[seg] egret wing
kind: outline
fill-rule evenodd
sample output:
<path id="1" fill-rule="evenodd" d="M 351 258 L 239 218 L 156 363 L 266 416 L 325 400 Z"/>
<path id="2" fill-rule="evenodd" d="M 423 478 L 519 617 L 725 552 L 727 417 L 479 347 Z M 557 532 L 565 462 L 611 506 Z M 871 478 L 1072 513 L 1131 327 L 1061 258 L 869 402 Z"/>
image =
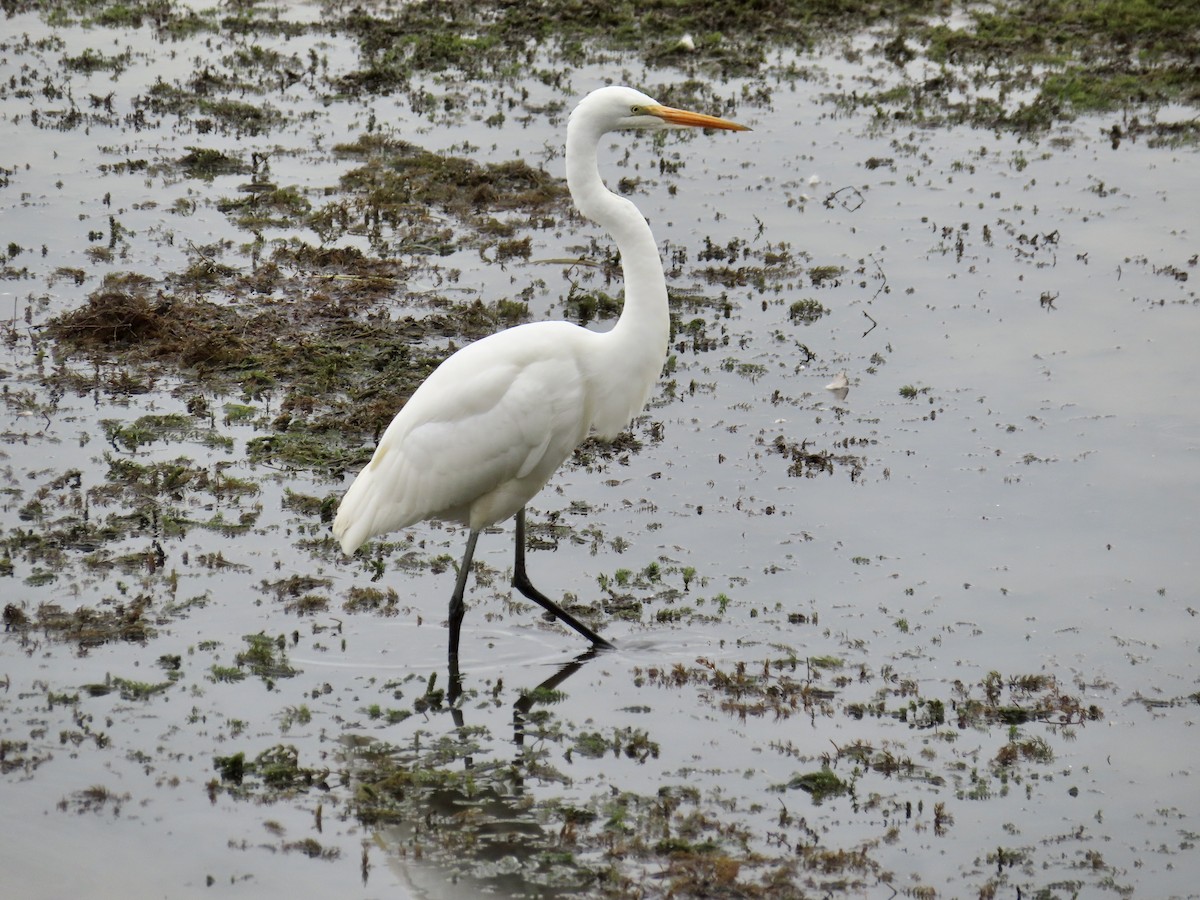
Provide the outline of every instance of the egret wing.
<path id="1" fill-rule="evenodd" d="M 488 524 L 512 514 L 532 496 L 587 433 L 586 390 L 573 356 L 559 343 L 546 346 L 545 336 L 514 329 L 464 348 L 435 371 L 389 425 L 369 465 L 360 474 L 342 501 L 334 531 L 344 547 L 355 548 L 372 535 L 400 528 L 425 518 L 438 517 L 471 525 Z M 512 335 L 523 340 L 497 340 Z"/>

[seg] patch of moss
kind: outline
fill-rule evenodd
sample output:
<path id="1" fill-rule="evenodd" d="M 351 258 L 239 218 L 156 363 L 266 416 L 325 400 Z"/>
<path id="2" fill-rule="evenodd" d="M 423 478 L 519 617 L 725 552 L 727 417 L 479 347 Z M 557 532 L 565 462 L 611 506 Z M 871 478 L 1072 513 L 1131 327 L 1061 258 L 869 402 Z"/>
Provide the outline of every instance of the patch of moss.
<path id="1" fill-rule="evenodd" d="M 851 785 L 841 779 L 827 766 L 822 769 L 796 776 L 786 785 L 792 789 L 800 789 L 811 795 L 814 804 L 819 805 L 827 799 L 851 792 Z"/>
<path id="2" fill-rule="evenodd" d="M 270 688 L 278 678 L 289 678 L 297 675 L 299 671 L 290 666 L 284 651 L 285 641 L 282 636 L 275 639 L 262 634 L 253 634 L 242 637 L 248 646 L 236 655 L 234 664 L 261 678 Z"/>
<path id="3" fill-rule="evenodd" d="M 214 757 L 214 767 L 220 775 L 220 782 L 210 782 L 209 787 L 210 796 L 222 791 L 240 799 L 256 798 L 264 802 L 271 802 L 304 793 L 313 788 L 327 789 L 328 769 L 301 765 L 299 752 L 295 746 L 279 744 L 261 751 L 253 760 L 248 760 L 244 752 Z"/>
<path id="4" fill-rule="evenodd" d="M 362 133 L 355 142 L 336 145 L 333 151 L 340 156 L 361 159 L 363 164 L 341 176 L 341 188 L 355 199 L 360 207 L 390 222 L 403 222 L 431 206 L 443 209 L 461 219 L 491 229 L 491 219 L 481 214 L 490 210 L 519 210 L 559 209 L 566 196 L 565 183 L 519 159 L 497 163 L 480 163 L 468 158 L 429 151 L 405 141 L 377 133 Z"/>

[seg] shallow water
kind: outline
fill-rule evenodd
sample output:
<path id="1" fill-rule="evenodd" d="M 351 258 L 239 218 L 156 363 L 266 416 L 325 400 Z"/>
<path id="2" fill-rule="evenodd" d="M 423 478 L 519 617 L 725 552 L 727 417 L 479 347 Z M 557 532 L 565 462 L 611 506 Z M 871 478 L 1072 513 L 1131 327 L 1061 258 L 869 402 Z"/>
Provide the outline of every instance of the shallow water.
<path id="1" fill-rule="evenodd" d="M 120 121 L 66 132 L 31 126 L 28 111 L 46 101 L 5 94 L 4 241 L 25 248 L 8 263 L 29 270 L 0 284 L 12 314 L 5 365 L 0 517 L 14 570 L 0 584 L 6 604 L 110 607 L 149 595 L 157 633 L 148 641 L 82 647 L 35 632 L 0 640 L 0 720 L 4 723 L 5 881 L 23 896 L 359 895 L 396 896 L 553 895 L 517 850 L 495 862 L 448 844 L 436 827 L 363 825 L 352 812 L 361 740 L 387 741 L 416 758 L 440 740 L 479 745 L 444 765 L 495 777 L 495 761 L 539 760 L 503 798 L 517 820 L 557 835 L 554 803 L 595 810 L 603 824 L 612 798 L 694 788 L 697 835 L 769 868 L 808 845 L 862 850 L 869 863 L 840 872 L 799 871 L 795 889 L 876 897 L 923 888 L 961 897 L 994 885 L 1006 896 L 1111 890 L 1144 897 L 1194 896 L 1198 791 L 1190 741 L 1197 716 L 1196 490 L 1200 489 L 1200 369 L 1196 361 L 1196 151 L 1108 140 L 1109 119 L 1080 120 L 1039 141 L 964 129 L 916 131 L 836 106 L 830 84 L 866 76 L 836 57 L 805 59 L 827 82 L 735 81 L 715 86 L 724 98 L 765 84 L 772 100 L 736 106 L 751 134 L 613 141 L 606 174 L 641 179 L 634 196 L 664 246 L 687 254 L 672 280 L 684 323 L 697 316 L 724 345 L 677 352 L 671 382 L 634 430 L 645 447 L 617 462 L 563 469 L 533 504 L 534 524 L 553 515 L 571 534 L 529 558 L 535 583 L 588 601 L 628 569 L 641 620 L 598 623 L 619 649 L 584 661 L 518 748 L 512 706 L 585 648 L 510 597 L 511 529 L 484 535 L 463 636 L 461 723 L 442 706 L 388 725 L 370 707 L 411 708 L 430 683 L 446 686 L 444 610 L 454 575 L 389 560 L 385 578 L 316 546 L 325 526 L 285 505 L 286 490 L 322 497 L 343 484 L 246 462 L 253 426 L 216 423 L 232 450 L 180 438 L 123 451 L 104 440 L 99 421 L 184 411 L 179 376 L 162 376 L 146 394 L 51 397 L 31 335 L 48 318 L 81 304 L 106 270 L 166 274 L 186 267 L 190 246 L 231 242 L 223 262 L 249 267 L 248 236 L 214 206 L 248 179 L 101 170 L 127 158 L 176 159 L 193 143 L 269 151 L 274 182 L 320 193 L 344 167 L 326 151 L 332 136 L 360 132 L 372 112 L 407 139 L 439 151 L 471 144 L 484 159 L 523 157 L 558 174 L 562 118 L 513 114 L 500 129 L 482 123 L 490 97 L 530 89 L 525 108 L 572 100 L 618 67 L 579 67 L 566 90 L 539 84 L 474 87 L 480 118 L 416 120 L 399 98 L 317 98 L 298 83 L 270 101 L 306 112 L 304 124 L 257 137 L 199 137 L 173 118 L 136 133 Z M 53 520 L 21 514 L 39 488 L 77 468 L 85 489 L 104 482 L 105 452 L 145 463 L 182 456 L 256 482 L 257 495 L 192 501 L 196 520 L 253 514 L 244 533 L 197 526 L 170 540 L 148 528 L 110 552 L 140 552 L 159 539 L 167 561 L 153 572 L 89 566 L 84 550 L 67 551 L 67 569 L 44 581 L 18 551 L 20 535 L 52 532 Z M 1014 729 L 1046 743 L 1051 758 L 992 764 L 1011 734 L 1007 725 L 955 725 L 956 681 L 975 698 L 990 673 L 1046 676 L 1104 717 L 1068 728 L 1027 721 Z M 450 258 L 468 295 L 533 291 L 532 317 L 559 317 L 568 282 L 559 259 L 577 256 L 596 230 L 563 221 L 533 234 L 532 260 L 499 267 L 468 251 Z M 156 45 L 139 33 L 61 29 L 69 53 L 105 41 L 138 47 L 127 71 L 70 78 L 76 96 L 114 91 L 117 110 L 161 76 L 169 83 L 211 50 L 198 40 Z M 303 766 L 330 770 L 323 786 L 235 795 L 219 783 L 214 758 L 294 744 Z M 774 710 L 694 677 L 671 685 L 650 670 L 760 671 L 766 662 L 829 693 L 809 708 Z M 256 633 L 282 635 L 295 677 L 217 679 Z M 307 615 L 288 612 L 266 584 L 294 575 L 328 578 L 329 608 Z M 813 478 L 791 477 L 775 438 L 860 459 Z M 181 657 L 180 678 L 145 700 L 87 691 L 112 677 L 158 683 L 167 656 Z M 707 280 L 701 251 L 739 240 L 744 283 L 725 287 Z M 586 755 L 573 739 L 579 732 L 645 736 L 656 752 Z M 827 762 L 855 792 L 817 802 L 787 783 Z M 459 555 L 464 534 L 429 523 L 411 530 L 413 553 Z M 395 615 L 344 612 L 348 588 L 374 586 L 398 591 Z M 894 715 L 912 699 L 944 701 L 947 724 L 920 729 Z M 785 245 L 808 266 L 844 268 L 827 286 L 762 256 Z M 318 43 L 335 69 L 354 63 L 344 38 L 276 40 L 290 54 Z M 89 258 L 89 249 L 114 213 L 127 233 L 111 263 Z M 790 305 L 812 297 L 830 311 L 810 326 L 791 321 Z M 621 871 L 653 880 L 667 862 L 629 855 Z M 652 88 L 670 77 L 623 60 L 629 80 Z M 0 73 L 53 59 L 8 48 Z M 568 847 L 586 862 L 604 859 L 602 842 Z M 882 751 L 916 764 L 893 773 L 877 763 Z M 842 400 L 823 387 L 844 370 L 851 386 Z M 858 742 L 875 751 L 874 764 L 838 752 Z M 11 20 L 13 34 L 46 30 L 28 15 Z M 82 285 L 55 272 L 64 265 L 85 270 Z M 312 859 L 297 842 L 312 838 L 327 852 Z M 660 155 L 681 163 L 678 173 L 659 175 Z M 936 802 L 954 818 L 935 828 Z"/>

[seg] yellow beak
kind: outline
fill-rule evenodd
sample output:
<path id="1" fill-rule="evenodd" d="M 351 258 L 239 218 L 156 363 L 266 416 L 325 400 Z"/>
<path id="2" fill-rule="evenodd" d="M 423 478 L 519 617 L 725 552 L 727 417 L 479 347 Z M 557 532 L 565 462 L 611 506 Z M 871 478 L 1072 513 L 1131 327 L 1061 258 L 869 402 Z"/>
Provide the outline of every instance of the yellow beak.
<path id="1" fill-rule="evenodd" d="M 644 108 L 646 113 L 659 117 L 669 124 L 682 127 L 695 127 L 736 131 L 749 131 L 749 127 L 727 120 L 713 116 L 659 105 Z"/>

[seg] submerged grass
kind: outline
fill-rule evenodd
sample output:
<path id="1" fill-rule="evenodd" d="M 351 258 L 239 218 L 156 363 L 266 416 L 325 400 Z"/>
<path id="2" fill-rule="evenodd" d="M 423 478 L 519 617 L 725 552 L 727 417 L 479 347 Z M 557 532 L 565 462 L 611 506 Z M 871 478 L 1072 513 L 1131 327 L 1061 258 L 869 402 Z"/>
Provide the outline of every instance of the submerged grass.
<path id="1" fill-rule="evenodd" d="M 157 630 L 151 623 L 151 596 L 140 595 L 129 602 L 113 602 L 99 608 L 80 606 L 70 611 L 57 603 L 40 603 L 31 609 L 25 603 L 7 603 L 4 608 L 3 619 L 6 632 L 18 634 L 26 643 L 38 635 L 55 640 L 72 643 L 81 648 L 95 647 L 112 642 L 128 642 L 143 643 L 156 636 Z"/>
<path id="2" fill-rule="evenodd" d="M 174 163 L 185 177 L 208 179 L 224 174 L 252 174 L 254 182 L 216 204 L 239 229 L 308 228 L 320 242 L 275 241 L 249 271 L 220 261 L 221 251 L 198 247 L 188 268 L 163 279 L 132 273 L 108 276 L 83 307 L 54 319 L 46 331 L 59 352 L 105 362 L 89 376 L 67 365 L 57 374 L 61 389 L 127 391 L 131 364 L 197 376 L 212 394 L 236 388 L 245 401 L 270 397 L 278 412 L 242 421 L 264 431 L 249 444 L 253 461 L 336 473 L 352 467 L 411 391 L 454 346 L 524 319 L 522 297 L 500 298 L 492 305 L 425 296 L 417 315 L 386 314 L 415 274 L 438 274 L 438 257 L 467 247 L 494 247 L 498 260 L 530 253 L 523 229 L 551 225 L 564 215 L 563 183 L 523 161 L 492 163 L 427 150 L 372 126 L 332 151 L 352 163 L 334 193 L 318 198 L 272 180 L 262 157 L 247 162 L 225 150 L 195 145 Z M 698 6 L 661 0 L 645 5 L 554 2 L 531 8 L 453 0 L 382 7 L 366 4 L 301 29 L 342 27 L 357 38 L 363 69 L 339 79 L 337 89 L 372 92 L 413 91 L 414 109 L 439 101 L 412 86 L 414 77 L 432 71 L 487 72 L 487 79 L 526 56 L 531 37 L 548 53 L 566 58 L 602 49 L 641 50 L 656 67 L 743 72 L 764 70 L 766 46 L 802 47 L 872 27 L 881 35 L 875 51 L 899 67 L 922 55 L 942 74 L 888 89 L 888 96 L 859 92 L 856 100 L 924 121 L 946 121 L 962 112 L 949 97 L 974 81 L 1013 91 L 1033 82 L 1040 94 L 1017 107 L 980 99 L 966 115 L 987 127 L 1044 127 L 1076 112 L 1199 100 L 1194 76 L 1196 15 L 1164 0 L 1108 0 L 1100 11 L 1057 2 L 1036 5 L 1000 3 L 970 10 L 965 25 L 952 28 L 943 21 L 951 5 L 935 0 L 891 4 L 832 0 L 800 6 L 778 0 Z M 213 61 L 183 81 L 154 85 L 142 108 L 254 134 L 286 124 L 274 107 L 238 98 L 277 91 L 281 77 L 319 87 L 324 69 L 316 62 L 272 52 L 243 50 Z M 266 9 L 243 7 L 224 19 L 171 4 L 81 3 L 51 6 L 16 2 L 8 12 L 40 11 L 102 27 L 152 28 L 161 34 L 188 33 L 198 20 L 210 29 L 276 34 L 281 22 Z M 701 257 L 714 286 L 753 284 L 765 291 L 798 273 L 790 253 L 755 249 L 763 265 L 745 265 L 749 247 L 708 247 Z M 848 466 L 854 478 L 864 467 L 861 457 L 775 442 L 798 476 Z M 678 348 L 699 352 L 724 346 L 721 324 L 694 317 L 677 323 Z M 568 312 L 583 324 L 618 303 L 603 290 L 573 290 Z M 815 299 L 790 308 L 793 321 L 809 323 L 827 310 Z M 663 99 L 685 103 L 704 84 L 695 78 L 669 90 Z M 840 266 L 813 266 L 807 271 L 816 287 L 840 276 Z M 671 42 L 693 34 L 695 49 L 680 54 Z M 141 441 L 130 426 L 119 426 L 116 442 Z M 467 114 L 449 93 L 440 99 L 446 112 Z M 365 236 L 374 255 L 339 243 Z M 124 239 L 113 216 L 108 253 Z M 646 45 L 645 34 L 664 35 L 661 45 Z M 1133 136 L 1146 128 L 1140 122 L 1121 131 Z M 208 300 L 219 293 L 234 303 Z M 762 367 L 743 372 L 755 380 Z"/>
<path id="3" fill-rule="evenodd" d="M 4 629 L 31 654 L 40 640 L 70 642 L 82 651 L 110 641 L 148 643 L 202 597 L 180 601 L 160 540 L 202 527 L 240 536 L 257 526 L 260 473 L 270 466 L 337 475 L 358 465 L 410 392 L 454 346 L 518 322 L 528 315 L 520 295 L 485 303 L 408 290 L 417 277 L 449 275 L 438 260 L 465 249 L 494 252 L 498 262 L 529 257 L 529 230 L 560 225 L 565 207 L 563 184 L 525 162 L 494 163 L 430 150 L 372 129 L 330 151 L 347 163 L 340 183 L 319 194 L 271 181 L 261 159 L 200 144 L 157 167 L 132 159 L 119 170 L 203 181 L 234 175 L 253 178 L 214 205 L 252 245 L 193 248 L 188 266 L 168 274 L 111 273 L 80 307 L 54 318 L 34 340 L 52 364 L 39 376 L 49 392 L 132 397 L 168 378 L 186 411 L 106 420 L 103 483 L 87 484 L 79 470 L 47 474 L 10 488 L 20 524 L 3 534 L 0 577 L 22 566 L 29 589 L 72 581 L 70 558 L 92 573 L 145 574 L 152 588 L 131 578 L 94 606 L 13 601 L 3 608 Z M 951 784 L 947 802 L 992 797 L 1054 761 L 1055 737 L 1104 715 L 1047 675 L 988 675 L 974 683 L 929 686 L 837 657 L 784 655 L 755 664 L 712 661 L 634 669 L 637 689 L 682 692 L 717 722 L 873 717 L 900 724 L 925 742 L 918 762 L 902 747 L 849 743 L 806 754 L 785 741 L 767 750 L 795 759 L 795 776 L 778 786 L 778 830 L 748 835 L 725 796 L 700 793 L 686 771 L 665 775 L 658 791 L 555 792 L 573 756 L 652 768 L 669 736 L 647 727 L 568 722 L 535 705 L 566 704 L 559 687 L 522 693 L 524 743 L 516 760 L 494 758 L 491 736 L 458 723 L 442 737 L 422 729 L 408 746 L 346 740 L 343 780 L 290 744 L 217 756 L 209 793 L 269 804 L 317 793 L 367 828 L 401 828 L 401 846 L 486 881 L 495 855 L 510 856 L 529 885 L 599 896 L 802 897 L 888 884 L 874 850 L 894 837 L 893 825 L 862 845 L 834 847 L 787 804 L 857 804 L 944 830 L 954 819 L 941 801 L 928 812 L 906 786 Z M 265 97 L 296 83 L 333 99 L 340 93 L 402 93 L 417 115 L 470 116 L 456 82 L 522 77 L 531 60 L 582 62 L 618 50 L 636 52 L 671 85 L 661 98 L 679 104 L 711 98 L 713 75 L 757 74 L 776 64 L 771 55 L 875 28 L 874 53 L 898 68 L 925 59 L 937 74 L 853 99 L 895 119 L 935 124 L 954 121 L 1037 132 L 1083 110 L 1154 110 L 1161 103 L 1196 104 L 1195 11 L 1157 0 L 1113 0 L 1100 7 L 1003 3 L 969 9 L 965 27 L 950 28 L 945 1 L 692 4 L 659 0 L 647 4 L 450 2 L 333 6 L 316 25 L 289 24 L 258 3 L 191 11 L 172 3 L 11 3 L 5 15 L 34 10 L 54 23 L 149 30 L 162 37 L 205 31 L 253 37 L 344 29 L 357 40 L 362 59 L 354 70 L 328 79 L 320 62 L 249 49 L 212 62 L 176 83 L 155 83 L 131 104 L 135 128 L 150 116 L 177 117 L 200 134 L 272 134 L 295 122 Z M 841 266 L 802 266 L 790 248 L 708 244 L 698 259 L 702 293 L 673 297 L 675 353 L 722 353 L 715 365 L 755 381 L 765 369 L 731 355 L 727 287 L 772 290 L 804 272 L 813 289 L 833 289 L 847 273 Z M 704 596 L 692 572 L 655 563 L 601 577 L 606 613 L 641 622 L 652 597 L 655 620 L 665 624 L 726 615 L 728 595 Z M 315 634 L 341 613 L 394 617 L 400 612 L 396 590 L 351 587 L 335 606 L 331 577 L 258 575 L 216 553 L 196 565 L 240 572 Z M 192 691 L 231 691 L 252 676 L 269 687 L 296 674 L 283 636 L 250 634 L 226 665 L 215 661 Z M 497 704 L 504 691 L 457 700 L 431 678 L 418 693 L 388 685 L 380 701 L 354 707 L 379 728 L 461 713 L 470 704 Z M 865 471 L 865 436 L 822 448 L 781 435 L 758 442 L 796 477 Z M 112 678 L 47 703 L 77 707 L 110 694 L 149 703 L 175 683 Z M 184 455 L 154 456 L 160 442 L 218 454 L 237 449 L 229 430 L 246 429 L 247 479 Z M 598 287 L 578 288 L 568 298 L 566 314 L 583 324 L 617 312 L 620 298 Z M 622 465 L 642 444 L 632 437 L 581 447 L 576 466 Z M 0 741 L 0 771 L 31 772 L 50 756 L 34 743 Z M 381 545 L 371 566 L 443 566 L 435 549 Z M 118 75 L 130 58 L 88 52 L 63 60 L 71 73 Z M 313 527 L 330 513 L 330 498 L 289 493 L 285 508 Z M 60 743 L 106 747 L 110 739 L 82 710 Z M 98 786 L 63 801 L 78 812 L 119 807 L 121 798 Z M 987 745 L 976 766 L 939 755 L 967 731 Z M 96 237 L 95 260 L 114 260 L 124 240 L 115 215 Z M 797 328 L 829 312 L 811 298 L 780 311 Z M 55 128 L 114 118 L 101 98 L 93 111 L 67 110 Z M 316 840 L 283 843 L 279 849 L 330 859 Z M 516 102 L 491 114 L 490 127 L 532 112 Z M 593 247 L 597 277 L 611 277 L 618 260 Z M 280 719 L 307 726 L 312 714 L 290 705 Z M 667 265 L 683 272 L 687 254 L 668 245 Z M 260 234 L 273 228 L 313 235 L 269 241 Z M 1000 869 L 1022 862 L 1010 848 L 990 861 Z M 1134 119 L 1120 134 L 1163 133 Z M 787 624 L 798 631 L 817 622 L 795 612 Z M 667 397 L 704 388 L 670 381 Z M 1034 99 L 1014 106 L 1003 98 L 1030 89 Z M 450 72 L 434 93 L 422 75 Z M 563 527 L 572 540 L 604 539 Z M 86 269 L 59 274 L 82 284 Z M 732 765 L 718 777 L 747 778 Z M 911 400 L 930 389 L 901 388 Z M 532 75 L 553 84 L 554 70 Z"/>
<path id="4" fill-rule="evenodd" d="M 792 808 L 798 793 L 814 804 L 878 810 L 886 827 L 878 839 L 894 842 L 897 820 L 942 836 L 954 825 L 954 815 L 945 800 L 927 804 L 921 786 L 960 785 L 959 799 L 966 802 L 1007 791 L 1053 761 L 1055 731 L 1101 717 L 1100 711 L 1067 694 L 1050 675 L 1001 676 L 993 671 L 971 689 L 959 685 L 946 699 L 913 696 L 917 686 L 887 670 L 874 673 L 863 667 L 847 673 L 843 661 L 788 656 L 726 667 L 705 659 L 695 665 L 633 670 L 636 683 L 646 690 L 691 692 L 691 708 L 720 710 L 728 715 L 837 716 L 857 708 L 841 695 L 877 685 L 871 715 L 892 717 L 926 733 L 919 763 L 905 755 L 899 742 L 877 747 L 855 741 L 814 757 L 781 738 L 768 749 L 799 764 L 795 776 L 774 788 L 781 801 L 776 826 L 767 836 L 750 834 L 729 817 L 722 791 L 705 792 L 687 782 L 686 772 L 665 775 L 657 792 L 645 794 L 599 785 L 590 800 L 581 804 L 577 790 L 570 803 L 543 789 L 533 798 L 520 788 L 528 782 L 559 783 L 577 758 L 641 765 L 658 754 L 656 727 L 595 729 L 561 720 L 554 709 L 571 708 L 564 682 L 579 666 L 575 662 L 549 678 L 544 686 L 523 692 L 515 707 L 517 758 L 507 761 L 479 756 L 491 735 L 463 724 L 461 712 L 448 734 L 418 732 L 404 748 L 373 740 L 345 749 L 356 787 L 352 807 L 362 823 L 382 830 L 399 854 L 432 861 L 480 892 L 500 889 L 504 881 L 488 864 L 502 845 L 522 883 L 584 896 L 623 898 L 684 896 L 805 897 L 808 890 L 844 891 L 894 879 L 877 859 L 878 840 L 832 848 Z M 953 706 L 972 728 L 991 734 L 998 749 L 989 769 L 965 772 L 946 715 Z M 486 698 L 470 690 L 448 707 L 415 698 L 419 712 L 469 711 Z M 1018 703 L 1032 712 L 1025 724 L 1044 722 L 1041 732 L 1026 733 L 1006 723 L 1009 709 Z M 978 690 L 981 695 L 967 709 L 961 700 Z M 650 870 L 660 874 L 652 885 L 640 877 Z M 745 761 L 730 761 L 731 776 Z"/>
<path id="5" fill-rule="evenodd" d="M 616 52 L 638 54 L 649 68 L 684 72 L 686 80 L 672 79 L 662 99 L 676 104 L 700 99 L 712 79 L 756 75 L 779 67 L 779 53 L 803 52 L 867 32 L 875 39 L 866 53 L 897 68 L 899 83 L 842 96 L 843 102 L 878 109 L 881 116 L 926 124 L 965 122 L 982 127 L 1037 133 L 1084 112 L 1114 112 L 1150 120 L 1163 104 L 1200 104 L 1195 36 L 1200 28 L 1196 6 L 1171 0 L 1108 0 L 1087 4 L 1004 0 L 960 8 L 947 0 L 823 0 L 800 4 L 783 0 L 697 4 L 666 0 L 643 3 L 558 0 L 532 5 L 489 0 L 444 0 L 400 4 L 362 3 L 349 8 L 330 7 L 321 23 L 291 22 L 266 4 L 198 10 L 165 0 L 151 3 L 85 2 L 49 4 L 32 0 L 8 0 L 5 14 L 36 11 L 60 24 L 78 22 L 97 27 L 148 29 L 163 38 L 206 32 L 270 36 L 336 30 L 357 41 L 359 66 L 331 76 L 315 52 L 304 58 L 255 47 L 212 60 L 179 84 L 157 83 L 138 101 L 144 114 L 198 117 L 206 131 L 238 135 L 265 133 L 284 123 L 285 112 L 271 103 L 247 100 L 247 92 L 265 97 L 297 83 L 333 96 L 404 93 L 417 114 L 469 114 L 467 98 L 445 79 L 438 96 L 421 79 L 446 72 L 467 83 L 519 78 L 528 73 L 550 83 L 562 78 L 562 67 Z M 76 71 L 106 71 L 128 64 L 128 59 L 91 52 L 70 58 Z M 63 127 L 78 127 L 105 113 L 78 108 L 53 113 Z M 1158 138 L 1196 140 L 1195 122 L 1180 135 L 1172 122 Z M 519 111 L 498 109 L 487 122 L 493 126 Z M 797 63 L 786 62 L 780 72 L 797 72 Z"/>
<path id="6" fill-rule="evenodd" d="M 91 295 L 86 306 L 55 319 L 45 328 L 65 362 L 50 379 L 74 391 L 97 390 L 120 393 L 123 385 L 111 363 L 190 372 L 196 387 L 205 386 L 208 394 L 236 390 L 247 401 L 275 398 L 277 411 L 269 419 L 252 421 L 268 427 L 272 435 L 255 439 L 250 448 L 254 460 L 335 471 L 361 461 L 359 447 L 375 439 L 406 398 L 446 354 L 446 339 L 464 343 L 512 323 L 512 309 L 478 303 L 448 305 L 429 315 L 398 317 L 365 313 L 364 306 L 379 295 L 380 265 L 363 261 L 368 279 L 357 277 L 352 265 L 343 277 L 328 278 L 329 266 L 310 274 L 275 277 L 275 289 L 291 298 L 287 303 L 250 293 L 240 305 L 222 305 L 184 293 L 170 295 L 146 285 L 118 290 L 104 287 Z M 205 426 L 211 415 L 205 393 L 190 398 L 193 417 L 146 418 L 130 424 L 112 423 L 108 437 L 117 448 L 134 449 L 171 431 L 190 436 L 208 433 Z M 68 366 L 73 357 L 105 363 L 85 370 Z M 243 278 L 230 276 L 225 283 L 234 290 Z M 390 288 L 400 268 L 388 268 Z M 238 418 L 251 421 L 244 410 Z M 219 445 L 229 440 L 213 436 Z"/>

